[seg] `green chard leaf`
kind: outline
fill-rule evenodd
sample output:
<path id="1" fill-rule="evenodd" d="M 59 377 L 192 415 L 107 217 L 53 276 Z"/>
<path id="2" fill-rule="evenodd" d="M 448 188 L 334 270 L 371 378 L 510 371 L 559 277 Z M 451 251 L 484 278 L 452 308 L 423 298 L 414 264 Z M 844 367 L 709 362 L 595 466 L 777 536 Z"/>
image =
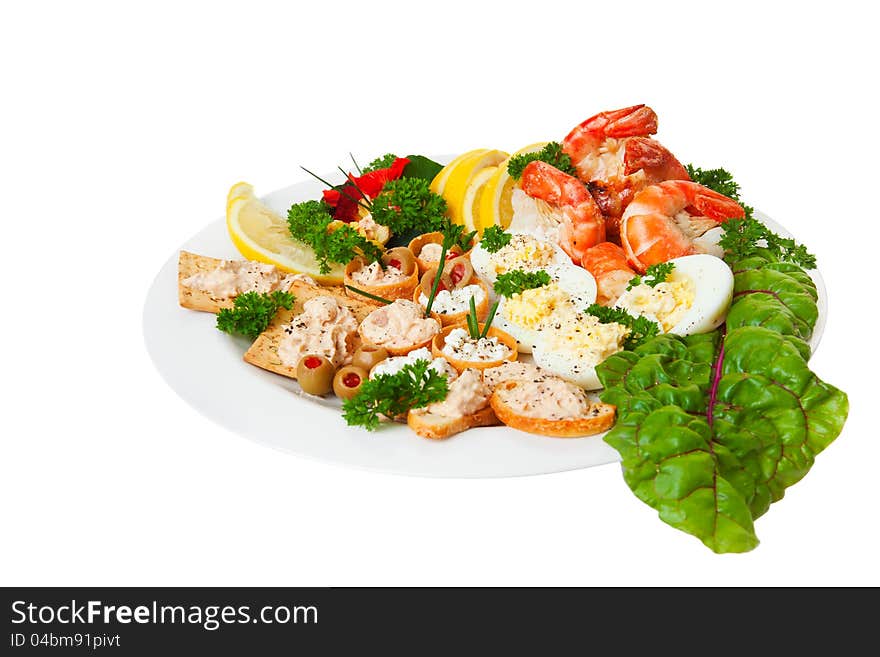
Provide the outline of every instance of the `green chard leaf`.
<path id="1" fill-rule="evenodd" d="M 820 380 L 808 367 L 809 338 L 817 317 L 815 287 L 807 274 L 791 263 L 779 263 L 772 253 L 760 252 L 733 263 L 735 295 L 726 325 L 713 333 L 683 337 L 661 334 L 632 350 L 618 353 L 597 366 L 597 374 L 605 387 L 601 400 L 617 405 L 618 422 L 604 439 L 621 454 L 625 481 L 639 498 L 657 510 L 662 521 L 695 536 L 715 552 L 744 552 L 758 545 L 753 522 L 809 471 L 817 455 L 839 435 L 848 413 L 847 394 Z"/>
<path id="2" fill-rule="evenodd" d="M 216 326 L 219 330 L 232 334 L 239 334 L 254 340 L 268 327 L 279 308 L 291 309 L 295 300 L 294 296 L 286 292 L 276 291 L 271 293 L 245 292 L 234 299 L 234 307 L 221 309 L 217 316 Z"/>

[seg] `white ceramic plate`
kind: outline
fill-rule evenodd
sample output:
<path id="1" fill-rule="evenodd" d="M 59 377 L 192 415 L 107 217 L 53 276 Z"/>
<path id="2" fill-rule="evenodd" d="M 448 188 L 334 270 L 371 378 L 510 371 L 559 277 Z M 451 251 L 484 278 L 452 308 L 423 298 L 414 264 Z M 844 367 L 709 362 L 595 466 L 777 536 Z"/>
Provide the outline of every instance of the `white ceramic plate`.
<path id="1" fill-rule="evenodd" d="M 241 359 L 249 343 L 215 330 L 215 315 L 179 308 L 177 301 L 177 250 L 163 266 L 150 289 L 145 304 L 143 322 L 146 346 L 164 380 L 187 402 L 211 420 L 246 437 L 287 452 L 362 468 L 401 474 L 444 477 L 494 477 L 542 474 L 589 467 L 619 460 L 616 452 L 598 436 L 575 439 L 556 439 L 524 433 L 503 426 L 473 429 L 442 442 L 419 438 L 406 425 L 388 425 L 373 433 L 347 426 L 339 413 L 339 402 L 303 395 L 294 381 L 247 364 Z M 224 218 L 219 218 L 182 245 L 180 249 L 214 257 L 233 259 L 241 257 L 229 241 Z M 322 185 L 309 180 L 269 194 L 262 200 L 284 216 L 291 203 L 319 197 Z M 820 274 L 812 272 L 819 291 L 819 317 L 810 346 L 815 350 L 825 326 L 827 295 Z M 755 214 L 776 232 L 790 236 L 785 229 L 762 214 Z"/>

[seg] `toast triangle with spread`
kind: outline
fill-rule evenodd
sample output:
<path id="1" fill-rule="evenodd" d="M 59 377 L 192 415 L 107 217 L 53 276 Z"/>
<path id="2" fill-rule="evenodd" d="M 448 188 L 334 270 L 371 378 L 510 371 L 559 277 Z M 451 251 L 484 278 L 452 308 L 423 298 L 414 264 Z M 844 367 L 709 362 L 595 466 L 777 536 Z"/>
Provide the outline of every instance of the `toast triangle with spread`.
<path id="1" fill-rule="evenodd" d="M 278 347 L 285 334 L 283 327 L 289 324 L 294 316 L 302 313 L 304 303 L 310 299 L 320 296 L 329 296 L 338 301 L 340 305 L 348 307 L 359 324 L 371 312 L 377 308 L 374 304 L 346 295 L 342 287 L 313 285 L 305 281 L 295 280 L 288 291 L 296 297 L 292 310 L 281 309 L 264 332 L 260 334 L 244 355 L 245 361 L 260 368 L 295 379 L 297 369 L 284 364 L 278 354 Z M 352 351 L 360 344 L 360 337 L 355 333 L 353 338 Z"/>

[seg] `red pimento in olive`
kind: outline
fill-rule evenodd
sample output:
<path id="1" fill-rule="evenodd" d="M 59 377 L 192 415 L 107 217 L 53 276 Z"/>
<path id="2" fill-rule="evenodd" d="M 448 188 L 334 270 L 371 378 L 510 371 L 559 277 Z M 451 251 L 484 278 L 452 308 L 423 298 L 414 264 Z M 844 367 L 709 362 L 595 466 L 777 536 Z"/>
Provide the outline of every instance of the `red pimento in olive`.
<path id="1" fill-rule="evenodd" d="M 354 365 L 348 365 L 339 369 L 333 379 L 333 389 L 336 395 L 342 399 L 348 399 L 356 395 L 360 390 L 363 383 L 368 377 L 366 370 Z"/>
<path id="2" fill-rule="evenodd" d="M 318 395 L 326 395 L 331 391 L 335 368 L 332 363 L 324 355 L 306 354 L 300 360 L 296 369 L 297 379 L 303 391 L 309 394 Z"/>

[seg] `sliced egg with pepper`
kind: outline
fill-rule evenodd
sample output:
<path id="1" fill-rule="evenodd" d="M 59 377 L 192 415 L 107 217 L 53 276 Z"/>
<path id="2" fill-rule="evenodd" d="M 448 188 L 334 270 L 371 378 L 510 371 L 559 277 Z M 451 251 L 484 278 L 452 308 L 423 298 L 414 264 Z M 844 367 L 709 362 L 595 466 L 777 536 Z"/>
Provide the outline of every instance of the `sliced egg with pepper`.
<path id="1" fill-rule="evenodd" d="M 511 233 L 511 241 L 493 254 L 488 251 L 478 242 L 472 250 L 470 257 L 471 263 L 478 276 L 488 284 L 491 289 L 498 275 L 514 270 L 532 271 L 554 265 L 571 264 L 571 259 L 557 244 L 539 239 L 527 233 Z"/>
<path id="2" fill-rule="evenodd" d="M 580 313 L 562 324 L 557 331 L 548 332 L 532 351 L 534 363 L 540 367 L 570 382 L 589 390 L 597 389 L 602 387 L 596 372 L 596 366 L 610 356 L 622 350 L 624 341 L 628 334 L 629 329 L 618 323 L 600 323 L 596 316 Z"/>
<path id="3" fill-rule="evenodd" d="M 712 255 L 696 254 L 670 260 L 674 267 L 666 280 L 653 287 L 643 283 L 624 292 L 614 306 L 621 308 L 633 315 L 640 315 L 657 323 L 663 333 L 687 335 L 709 332 L 718 327 L 726 317 L 733 296 L 734 280 L 732 272 L 724 261 Z"/>
<path id="4" fill-rule="evenodd" d="M 544 339 L 545 334 L 559 330 L 572 317 L 580 313 L 595 301 L 597 292 L 596 282 L 592 275 L 584 269 L 570 264 L 556 264 L 541 268 L 549 275 L 551 283 L 544 286 L 501 298 L 493 323 L 498 328 L 508 333 L 517 340 L 519 352 L 531 353 L 534 347 Z"/>

